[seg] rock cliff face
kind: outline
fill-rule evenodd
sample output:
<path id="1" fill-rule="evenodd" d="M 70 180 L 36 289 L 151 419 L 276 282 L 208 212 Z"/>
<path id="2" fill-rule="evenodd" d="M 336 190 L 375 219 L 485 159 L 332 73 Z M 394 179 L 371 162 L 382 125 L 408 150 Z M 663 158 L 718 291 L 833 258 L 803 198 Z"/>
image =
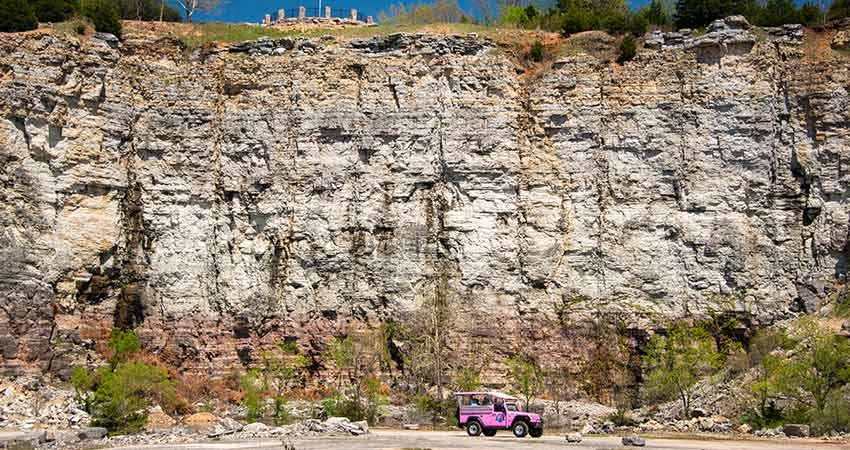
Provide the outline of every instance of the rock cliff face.
<path id="1" fill-rule="evenodd" d="M 316 353 L 330 335 L 391 320 L 402 321 L 432 296 L 445 296 L 453 311 L 453 342 L 465 349 L 486 345 L 499 353 L 532 349 L 553 365 L 582 358 L 590 338 L 577 330 L 597 316 L 619 315 L 635 330 L 647 329 L 660 320 L 714 311 L 737 312 L 763 323 L 815 308 L 846 276 L 848 260 L 848 185 L 850 178 L 850 65 L 840 57 L 812 60 L 794 46 L 762 41 L 734 51 L 723 46 L 683 50 L 647 51 L 621 67 L 581 53 L 560 59 L 540 77 L 530 77 L 496 45 L 473 37 L 399 36 L 355 43 L 319 40 L 247 46 L 189 57 L 173 40 L 130 39 L 116 49 L 101 41 L 35 33 L 0 37 L 0 363 L 5 371 L 64 370 L 92 349 L 94 340 L 113 324 L 137 327 L 146 347 L 190 370 L 223 372 L 252 360 L 262 346 L 285 337 Z"/>

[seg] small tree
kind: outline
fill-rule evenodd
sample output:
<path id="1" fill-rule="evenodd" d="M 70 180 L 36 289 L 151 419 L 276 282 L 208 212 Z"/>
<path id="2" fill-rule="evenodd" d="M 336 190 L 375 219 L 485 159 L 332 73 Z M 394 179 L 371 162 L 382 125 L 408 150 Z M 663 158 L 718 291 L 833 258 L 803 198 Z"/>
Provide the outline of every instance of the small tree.
<path id="1" fill-rule="evenodd" d="M 239 386 L 242 391 L 242 404 L 246 409 L 246 420 L 250 423 L 255 422 L 263 417 L 265 413 L 265 405 L 262 394 L 263 390 L 260 373 L 255 369 L 241 376 L 239 382 Z"/>
<path id="2" fill-rule="evenodd" d="M 0 0 L 0 32 L 15 32 L 32 30 L 38 28 L 38 21 L 34 12 L 27 0 Z"/>
<path id="3" fill-rule="evenodd" d="M 682 417 L 687 418 L 690 414 L 691 401 L 694 387 L 700 378 L 716 371 L 722 360 L 721 355 L 715 350 L 712 338 L 703 328 L 677 325 L 670 329 L 666 335 L 658 334 L 651 339 L 643 362 L 649 370 L 646 380 L 646 389 L 653 397 L 664 400 L 678 397 L 682 403 Z"/>
<path id="4" fill-rule="evenodd" d="M 806 319 L 800 325 L 800 342 L 793 357 L 780 366 L 777 380 L 779 389 L 803 405 L 813 408 L 815 413 L 822 412 L 830 398 L 850 382 L 850 343 L 847 339 L 828 332 L 822 328 L 812 319 Z"/>
<path id="5" fill-rule="evenodd" d="M 455 375 L 455 384 L 460 391 L 474 391 L 479 389 L 481 385 L 480 372 L 471 368 L 460 368 Z"/>
<path id="6" fill-rule="evenodd" d="M 308 363 L 307 359 L 302 355 L 298 354 L 298 350 L 294 343 L 280 342 L 273 351 L 267 351 L 262 354 L 262 366 L 260 370 L 263 380 L 263 390 L 269 393 L 274 403 L 274 416 L 277 422 L 286 422 L 290 418 L 285 407 L 286 401 L 285 392 L 294 381 L 298 380 Z"/>
<path id="7" fill-rule="evenodd" d="M 118 328 L 113 328 L 110 333 L 107 339 L 107 345 L 110 351 L 109 362 L 112 370 L 115 370 L 119 363 L 127 361 L 133 355 L 139 351 L 140 347 L 138 336 L 133 330 Z"/>
<path id="8" fill-rule="evenodd" d="M 541 390 L 543 386 L 543 375 L 539 366 L 533 361 L 524 359 L 517 357 L 511 357 L 506 360 L 506 364 L 508 365 L 511 379 L 515 387 L 523 396 L 525 400 L 525 409 L 528 410 L 532 401 Z"/>
<path id="9" fill-rule="evenodd" d="M 110 432 L 122 434 L 138 432 L 147 423 L 147 409 L 155 399 L 161 402 L 173 402 L 176 395 L 173 383 L 170 379 L 165 369 L 141 363 L 123 363 L 114 371 L 102 371 L 99 384 L 95 393 L 95 410 L 93 425 L 107 428 Z"/>
<path id="10" fill-rule="evenodd" d="M 197 12 L 213 12 L 225 6 L 228 0 L 176 0 L 177 3 L 184 12 L 185 14 L 186 23 L 192 23 L 192 16 Z"/>
<path id="11" fill-rule="evenodd" d="M 625 62 L 630 61 L 635 57 L 636 53 L 636 43 L 634 37 L 629 33 L 624 36 L 619 45 L 619 51 L 618 62 L 621 64 Z"/>
<path id="12" fill-rule="evenodd" d="M 573 377 L 564 367 L 558 367 L 546 372 L 544 376 L 546 390 L 552 398 L 556 415 L 561 415 L 560 407 L 560 403 L 569 399 L 573 391 Z"/>
<path id="13" fill-rule="evenodd" d="M 75 367 L 72 373 L 71 382 L 74 389 L 75 397 L 76 401 L 83 406 L 84 411 L 90 414 L 92 413 L 92 407 L 94 399 L 94 395 L 95 377 L 92 372 L 83 367 Z"/>

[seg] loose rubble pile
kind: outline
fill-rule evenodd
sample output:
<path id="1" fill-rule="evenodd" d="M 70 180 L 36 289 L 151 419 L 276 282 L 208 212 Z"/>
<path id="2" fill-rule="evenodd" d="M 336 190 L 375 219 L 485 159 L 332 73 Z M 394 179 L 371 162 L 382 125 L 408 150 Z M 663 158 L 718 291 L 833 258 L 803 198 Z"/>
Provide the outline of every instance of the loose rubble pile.
<path id="1" fill-rule="evenodd" d="M 201 413 L 185 418 L 178 427 L 150 430 L 134 435 L 107 437 L 105 428 L 87 428 L 74 432 L 42 432 L 30 441 L 39 449 L 50 450 L 101 447 L 105 448 L 138 445 L 166 445 L 192 443 L 214 440 L 279 439 L 283 442 L 287 442 L 287 438 L 324 435 L 343 435 L 360 436 L 369 433 L 367 422 L 352 422 L 346 418 L 332 417 L 324 421 L 310 419 L 289 425 L 277 427 L 256 423 L 244 425 L 231 418 L 218 418 L 208 413 Z"/>
<path id="2" fill-rule="evenodd" d="M 663 49 L 690 49 L 714 47 L 718 46 L 731 47 L 737 46 L 752 47 L 756 41 L 755 35 L 750 31 L 751 27 L 747 20 L 742 16 L 730 16 L 723 19 L 716 20 L 709 25 L 705 34 L 697 36 L 692 29 L 682 29 L 676 32 L 663 32 L 658 30 L 649 32 L 644 35 L 645 47 L 658 50 Z M 804 27 L 799 24 L 789 24 L 778 27 L 763 28 L 770 39 L 796 45 L 802 43 L 804 36 Z"/>
<path id="3" fill-rule="evenodd" d="M 77 428 L 87 425 L 89 421 L 89 415 L 77 405 L 72 391 L 58 388 L 37 378 L 0 380 L 0 429 L 8 428 L 12 429 L 29 430 L 39 428 Z"/>

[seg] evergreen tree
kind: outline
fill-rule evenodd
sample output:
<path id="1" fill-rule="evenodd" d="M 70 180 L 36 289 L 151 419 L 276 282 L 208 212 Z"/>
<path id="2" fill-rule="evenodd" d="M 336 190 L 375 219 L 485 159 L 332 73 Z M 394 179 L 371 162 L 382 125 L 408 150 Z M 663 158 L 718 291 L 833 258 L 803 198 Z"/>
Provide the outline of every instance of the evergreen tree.
<path id="1" fill-rule="evenodd" d="M 824 13 L 816 3 L 808 2 L 801 6 L 799 13 L 801 22 L 807 26 L 814 26 L 823 23 L 824 17 Z"/>
<path id="2" fill-rule="evenodd" d="M 756 25 L 773 27 L 785 24 L 800 23 L 800 14 L 793 0 L 769 0 L 765 6 L 756 14 L 748 19 Z"/>
<path id="3" fill-rule="evenodd" d="M 830 20 L 837 20 L 845 18 L 850 16 L 850 0 L 835 0 L 830 6 L 826 17 Z"/>
<path id="4" fill-rule="evenodd" d="M 652 0 L 642 11 L 643 16 L 649 24 L 665 27 L 671 23 L 671 18 L 664 9 L 664 7 L 661 0 Z"/>
<path id="5" fill-rule="evenodd" d="M 706 26 L 713 21 L 731 15 L 744 13 L 745 3 L 739 0 L 678 0 L 674 19 L 675 23 L 678 28 L 701 28 Z"/>
<path id="6" fill-rule="evenodd" d="M 122 25 L 119 13 L 113 2 L 109 0 L 83 0 L 81 8 L 81 14 L 91 20 L 96 31 L 114 34 L 115 36 L 120 37 L 122 30 Z"/>
<path id="7" fill-rule="evenodd" d="M 30 0 L 30 4 L 37 18 L 41 22 L 61 22 L 73 17 L 79 8 L 78 2 L 74 0 Z"/>
<path id="8" fill-rule="evenodd" d="M 0 0 L 0 32 L 14 32 L 31 30 L 38 27 L 38 21 L 32 8 L 26 0 Z"/>

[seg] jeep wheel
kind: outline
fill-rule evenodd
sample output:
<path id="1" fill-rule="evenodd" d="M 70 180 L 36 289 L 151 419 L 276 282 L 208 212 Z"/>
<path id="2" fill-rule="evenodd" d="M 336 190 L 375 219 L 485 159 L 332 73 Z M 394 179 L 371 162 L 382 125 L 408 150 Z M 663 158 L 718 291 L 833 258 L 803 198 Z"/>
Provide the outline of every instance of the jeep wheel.
<path id="1" fill-rule="evenodd" d="M 529 435 L 534 438 L 540 438 L 543 434 L 543 428 L 533 428 L 529 431 Z"/>
<path id="2" fill-rule="evenodd" d="M 482 431 L 482 428 L 480 424 L 477 420 L 472 420 L 474 421 L 470 421 L 467 425 L 467 435 L 475 437 L 480 435 Z"/>
<path id="3" fill-rule="evenodd" d="M 513 426 L 513 432 L 516 437 L 521 438 L 525 437 L 528 434 L 529 428 L 528 424 L 524 421 L 517 421 Z"/>
<path id="4" fill-rule="evenodd" d="M 498 430 L 492 429 L 484 429 L 483 432 L 484 436 L 488 437 L 492 437 L 496 435 L 497 431 Z"/>

